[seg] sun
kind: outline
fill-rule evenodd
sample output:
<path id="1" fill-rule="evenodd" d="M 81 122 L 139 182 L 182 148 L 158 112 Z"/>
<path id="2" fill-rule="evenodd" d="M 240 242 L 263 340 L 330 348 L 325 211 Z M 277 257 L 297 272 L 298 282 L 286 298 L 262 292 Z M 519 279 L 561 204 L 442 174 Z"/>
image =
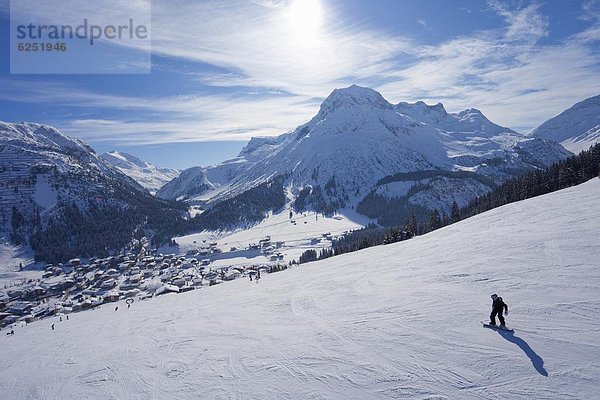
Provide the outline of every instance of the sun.
<path id="1" fill-rule="evenodd" d="M 318 44 L 321 36 L 322 20 L 322 16 L 323 12 L 322 5 L 320 0 L 292 0 L 287 11 L 288 22 L 291 32 L 293 41 L 297 44 L 304 46 L 314 46 Z"/>

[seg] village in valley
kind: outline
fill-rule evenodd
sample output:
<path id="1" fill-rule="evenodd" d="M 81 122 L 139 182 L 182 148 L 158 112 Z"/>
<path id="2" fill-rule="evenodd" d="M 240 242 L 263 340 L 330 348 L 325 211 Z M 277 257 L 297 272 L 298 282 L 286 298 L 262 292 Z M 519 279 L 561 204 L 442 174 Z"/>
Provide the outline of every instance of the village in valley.
<path id="1" fill-rule="evenodd" d="M 160 295 L 185 292 L 208 287 L 237 279 L 245 279 L 256 284 L 264 275 L 284 270 L 296 264 L 300 255 L 308 249 L 321 249 L 330 248 L 334 237 L 330 231 L 319 233 L 319 229 L 334 228 L 334 233 L 338 235 L 358 226 L 352 221 L 339 217 L 321 219 L 314 213 L 300 214 L 294 218 L 283 213 L 269 218 L 251 229 L 225 234 L 205 232 L 177 238 L 177 247 L 152 250 L 145 238 L 138 242 L 135 251 L 124 251 L 120 254 L 103 258 L 73 259 L 61 264 L 29 267 L 22 271 L 14 272 L 11 279 L 2 279 L 0 289 L 0 328 L 12 334 L 15 327 L 25 326 L 33 321 L 51 317 L 61 321 L 70 314 L 113 303 L 116 312 L 121 307 L 129 308 L 137 301 L 144 301 Z M 276 240 L 266 233 L 271 231 L 288 241 Z M 167 254 L 165 249 L 174 251 Z"/>

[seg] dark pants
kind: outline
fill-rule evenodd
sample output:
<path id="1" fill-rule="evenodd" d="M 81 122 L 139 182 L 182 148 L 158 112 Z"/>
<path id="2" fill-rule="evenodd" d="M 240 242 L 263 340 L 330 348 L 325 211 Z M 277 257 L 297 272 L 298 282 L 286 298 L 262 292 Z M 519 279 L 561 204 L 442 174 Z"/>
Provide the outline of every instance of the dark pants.
<path id="1" fill-rule="evenodd" d="M 503 316 L 503 310 L 493 310 L 490 316 L 490 320 L 492 325 L 495 325 L 496 323 L 495 317 L 498 316 L 500 323 L 503 327 L 505 324 L 505 320 Z"/>

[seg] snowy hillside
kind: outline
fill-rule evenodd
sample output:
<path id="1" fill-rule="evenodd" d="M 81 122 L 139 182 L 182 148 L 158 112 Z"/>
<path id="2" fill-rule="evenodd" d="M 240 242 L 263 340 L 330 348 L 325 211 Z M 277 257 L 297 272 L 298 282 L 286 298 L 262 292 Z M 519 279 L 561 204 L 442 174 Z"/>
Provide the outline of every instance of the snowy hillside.
<path id="1" fill-rule="evenodd" d="M 100 158 L 111 164 L 123 173 L 133 179 L 141 185 L 153 192 L 157 190 L 165 184 L 178 176 L 180 171 L 174 169 L 158 167 L 150 163 L 143 161 L 136 157 L 127 153 L 115 151 L 100 154 Z"/>
<path id="2" fill-rule="evenodd" d="M 89 146 L 79 139 L 68 136 L 49 126 L 31 123 L 16 124 L 0 122 L 0 242 L 9 241 L 14 245 L 30 245 L 44 261 L 61 262 L 76 256 L 105 254 L 109 249 L 119 248 L 127 241 L 131 240 L 131 232 L 146 220 L 150 212 L 159 212 L 172 207 L 156 199 L 133 179 L 125 175 L 97 155 Z"/>
<path id="3" fill-rule="evenodd" d="M 241 266 L 267 264 L 273 264 L 271 258 L 274 252 L 248 251 L 250 245 L 259 243 L 262 238 L 269 237 L 272 243 L 280 242 L 280 247 L 276 250 L 282 257 L 276 261 L 286 264 L 294 260 L 298 261 L 303 252 L 310 249 L 318 249 L 331 247 L 331 237 L 338 237 L 349 231 L 361 228 L 374 221 L 345 209 L 345 215 L 336 215 L 330 218 L 310 212 L 295 214 L 291 220 L 287 212 L 272 214 L 259 223 L 247 229 L 238 229 L 232 232 L 228 231 L 205 231 L 174 238 L 181 253 L 197 250 L 208 243 L 217 242 L 223 252 L 218 256 L 212 255 L 211 268 L 222 268 L 232 266 Z M 234 247 L 237 251 L 227 251 Z"/>
<path id="4" fill-rule="evenodd" d="M 98 158 L 91 148 L 79 139 L 68 136 L 49 126 L 31 123 L 15 124 L 0 122 L 0 193 L 1 215 L 0 234 L 6 234 L 10 225 L 13 205 L 23 215 L 25 220 L 31 220 L 36 210 L 43 216 L 54 208 L 62 197 L 66 201 L 76 200 L 87 202 L 90 191 L 96 189 L 98 185 L 93 182 L 97 179 L 87 179 L 93 176 L 105 176 L 109 178 L 122 179 L 133 186 L 137 184 L 114 170 L 109 164 Z M 69 181 L 70 185 L 64 185 L 65 181 Z"/>
<path id="5" fill-rule="evenodd" d="M 227 189 L 227 185 L 254 165 L 274 152 L 286 136 L 282 136 L 274 138 L 252 138 L 237 157 L 223 162 L 214 166 L 202 167 L 192 167 L 185 170 L 176 178 L 166 184 L 157 192 L 157 196 L 165 199 L 184 200 L 192 203 L 218 197 L 220 192 Z M 247 188 L 252 187 L 257 182 L 247 182 Z"/>
<path id="6" fill-rule="evenodd" d="M 587 150 L 592 145 L 600 141 L 600 95 L 586 99 L 578 103 L 554 117 L 545 122 L 530 132 L 531 136 L 555 141 L 562 144 L 564 147 L 574 153 L 578 153 L 583 150 Z"/>
<path id="7" fill-rule="evenodd" d="M 0 391 L 11 399 L 41 398 L 218 399 L 387 399 L 391 398 L 440 399 L 588 399 L 597 398 L 600 350 L 597 311 L 600 307 L 597 234 L 600 227 L 600 180 L 594 179 L 584 184 L 540 197 L 508 205 L 411 240 L 324 260 L 263 277 L 259 284 L 244 280 L 134 303 L 129 310 L 124 303 L 101 306 L 98 310 L 72 314 L 69 321 L 45 320 L 16 328 L 13 336 L 0 335 L 0 357 L 3 361 Z M 510 307 L 507 323 L 515 328 L 515 334 L 497 332 L 480 326 L 490 313 L 490 293 L 499 293 Z"/>
<path id="8" fill-rule="evenodd" d="M 409 187 L 419 184 L 423 187 L 418 196 L 414 195 L 406 200 L 427 208 L 437 207 L 448 208 L 455 198 L 462 206 L 476 196 L 489 191 L 490 187 L 514 175 L 533 168 L 547 166 L 570 155 L 563 148 L 553 143 L 525 136 L 492 123 L 477 109 L 469 109 L 456 114 L 448 114 L 441 103 L 430 107 L 423 102 L 391 104 L 374 90 L 353 85 L 347 88 L 334 90 L 322 104 L 316 116 L 293 131 L 275 138 L 254 138 L 236 159 L 219 166 L 194 171 L 195 180 L 189 180 L 186 173 L 166 186 L 157 194 L 164 198 L 219 201 L 224 197 L 231 197 L 277 175 L 285 174 L 292 194 L 296 199 L 305 188 L 306 208 L 320 209 L 314 204 L 325 204 L 334 209 L 354 206 L 373 190 L 377 190 L 379 180 L 390 175 L 423 171 L 460 171 L 466 174 L 449 177 L 434 176 L 426 181 L 409 178 L 402 181 Z M 210 171 L 228 171 L 218 174 L 219 182 L 213 185 Z M 490 178 L 486 183 L 477 176 Z M 438 200 L 444 194 L 450 199 Z"/>

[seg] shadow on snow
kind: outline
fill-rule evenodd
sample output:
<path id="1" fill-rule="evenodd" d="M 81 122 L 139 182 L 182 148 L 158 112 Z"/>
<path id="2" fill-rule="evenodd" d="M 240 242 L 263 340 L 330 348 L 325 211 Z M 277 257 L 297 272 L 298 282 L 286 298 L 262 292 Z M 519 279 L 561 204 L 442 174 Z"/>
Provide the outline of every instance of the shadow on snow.
<path id="1" fill-rule="evenodd" d="M 498 333 L 506 340 L 519 346 L 524 353 L 529 357 L 534 367 L 538 373 L 544 376 L 548 377 L 548 372 L 544 368 L 544 361 L 529 345 L 529 344 L 519 337 L 515 336 L 513 332 L 510 332 L 497 330 Z"/>

